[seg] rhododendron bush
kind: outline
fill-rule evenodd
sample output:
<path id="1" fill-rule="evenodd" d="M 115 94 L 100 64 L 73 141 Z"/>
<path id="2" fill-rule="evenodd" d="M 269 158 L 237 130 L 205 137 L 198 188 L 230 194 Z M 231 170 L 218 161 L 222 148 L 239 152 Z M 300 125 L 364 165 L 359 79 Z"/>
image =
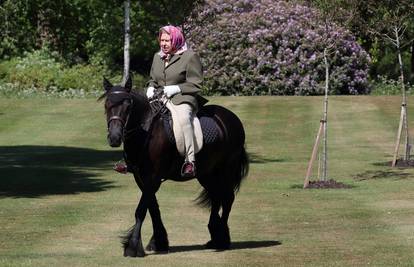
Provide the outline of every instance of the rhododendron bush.
<path id="1" fill-rule="evenodd" d="M 236 95 L 316 95 L 324 93 L 325 68 L 323 58 L 324 40 L 323 36 L 327 36 L 330 44 L 334 44 L 330 56 L 330 94 L 361 94 L 368 93 L 368 72 L 369 56 L 357 43 L 354 38 L 349 32 L 338 26 L 331 26 L 326 35 L 323 23 L 317 23 L 316 12 L 307 7 L 282 1 L 266 0 L 251 1 L 245 0 L 206 0 L 204 4 L 197 9 L 184 27 L 188 42 L 191 48 L 200 54 L 205 70 L 204 94 Z"/>

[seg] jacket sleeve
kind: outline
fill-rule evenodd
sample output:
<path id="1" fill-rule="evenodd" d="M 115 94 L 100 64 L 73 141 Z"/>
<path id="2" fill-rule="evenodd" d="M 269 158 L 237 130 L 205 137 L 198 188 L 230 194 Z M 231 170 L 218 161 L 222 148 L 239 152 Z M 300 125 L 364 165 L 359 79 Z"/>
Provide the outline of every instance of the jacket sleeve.
<path id="1" fill-rule="evenodd" d="M 150 74 L 150 79 L 146 84 L 146 88 L 151 87 L 157 88 L 159 87 L 157 82 L 155 78 L 154 71 L 154 66 L 155 60 L 157 55 L 154 55 L 153 60 L 151 67 Z"/>
<path id="2" fill-rule="evenodd" d="M 189 61 L 186 67 L 186 81 L 183 83 L 178 84 L 181 90 L 182 95 L 183 94 L 194 94 L 200 91 L 202 85 L 203 79 L 203 70 L 200 58 L 197 53 L 192 53 L 192 54 L 189 59 Z"/>

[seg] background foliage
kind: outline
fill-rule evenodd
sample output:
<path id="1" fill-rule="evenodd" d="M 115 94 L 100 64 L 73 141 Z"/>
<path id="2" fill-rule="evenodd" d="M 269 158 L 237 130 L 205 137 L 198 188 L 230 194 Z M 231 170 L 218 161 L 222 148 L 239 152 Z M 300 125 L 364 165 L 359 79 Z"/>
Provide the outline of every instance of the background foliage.
<path id="1" fill-rule="evenodd" d="M 316 12 L 302 5 L 278 1 L 264 0 L 252 2 L 243 0 L 221 1 L 212 0 L 206 2 L 188 24 L 189 38 L 195 49 L 200 53 L 206 67 L 206 87 L 210 90 L 225 95 L 233 94 L 260 95 L 268 94 L 287 95 L 315 95 L 323 93 L 323 83 L 325 76 L 322 54 L 325 45 L 323 40 L 324 28 L 323 24 L 309 23 L 316 20 Z M 359 94 L 368 92 L 368 70 L 369 56 L 357 43 L 352 35 L 341 27 L 333 26 L 329 31 L 328 41 L 335 45 L 334 52 L 331 57 L 331 94 Z"/>
<path id="2" fill-rule="evenodd" d="M 142 87 L 149 70 L 153 53 L 158 49 L 156 38 L 159 27 L 169 23 L 182 26 L 196 50 L 202 54 L 206 71 L 204 93 L 227 95 L 295 94 L 308 95 L 320 94 L 321 72 L 321 27 L 315 19 L 316 9 L 309 7 L 315 0 L 272 1 L 268 0 L 246 1 L 239 0 L 151 1 L 144 0 L 131 2 L 131 69 L 134 74 L 137 87 Z M 120 80 L 123 62 L 123 0 L 65 0 L 57 1 L 35 0 L 0 0 L 0 88 L 26 90 L 25 86 L 43 91 L 85 90 L 92 91 L 97 88 L 103 73 L 115 82 Z M 346 94 L 367 93 L 379 81 L 378 76 L 393 80 L 398 79 L 398 66 L 395 47 L 370 32 L 388 13 L 401 10 L 409 14 L 414 14 L 410 0 L 396 1 L 392 0 L 368 1 L 347 0 L 347 5 L 339 6 L 347 14 L 351 14 L 352 20 L 342 27 L 332 27 L 332 37 L 337 40 L 338 48 L 332 59 L 331 94 Z M 414 15 L 407 20 L 408 28 L 403 49 L 404 69 L 408 82 L 414 83 Z"/>

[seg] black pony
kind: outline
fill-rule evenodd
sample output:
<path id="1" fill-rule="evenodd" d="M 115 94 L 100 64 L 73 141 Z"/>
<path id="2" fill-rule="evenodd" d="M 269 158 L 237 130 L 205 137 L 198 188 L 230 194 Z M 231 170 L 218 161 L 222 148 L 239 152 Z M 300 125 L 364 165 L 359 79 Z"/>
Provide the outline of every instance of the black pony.
<path id="1" fill-rule="evenodd" d="M 185 181 L 180 174 L 180 169 L 184 159 L 178 152 L 168 133 L 168 127 L 161 115 L 161 110 L 152 108 L 146 96 L 142 93 L 131 91 L 132 83 L 130 77 L 124 86 L 113 86 L 108 80 L 104 79 L 105 92 L 99 99 L 106 98 L 105 105 L 108 130 L 108 142 L 111 147 L 118 147 L 124 143 L 124 155 L 130 171 L 134 176 L 136 182 L 142 193 L 135 215 L 136 222 L 124 240 L 124 256 L 141 257 L 145 255 L 141 237 L 141 228 L 148 209 L 152 220 L 153 228 L 153 235 L 146 249 L 150 251 L 161 252 L 169 252 L 169 243 L 167 233 L 162 221 L 156 197 L 157 192 L 163 180 Z M 198 181 L 203 187 L 203 191 L 198 198 L 198 203 L 211 208 L 211 212 L 208 225 L 211 238 L 205 247 L 216 249 L 228 249 L 230 245 L 230 235 L 228 225 L 228 219 L 234 199 L 243 178 L 248 174 L 248 158 L 244 147 L 245 141 L 245 133 L 241 122 L 235 114 L 221 106 L 213 105 L 206 105 L 201 108 L 197 115 L 202 114 L 215 122 L 220 133 L 214 142 L 204 144 L 202 150 L 196 154 L 197 176 Z M 222 209 L 221 216 L 218 212 Z"/>

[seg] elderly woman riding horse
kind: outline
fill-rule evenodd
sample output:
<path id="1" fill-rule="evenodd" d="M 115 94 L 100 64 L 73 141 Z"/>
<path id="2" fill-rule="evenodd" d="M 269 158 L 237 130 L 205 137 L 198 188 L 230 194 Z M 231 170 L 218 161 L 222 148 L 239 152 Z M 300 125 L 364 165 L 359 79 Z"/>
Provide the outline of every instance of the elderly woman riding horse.
<path id="1" fill-rule="evenodd" d="M 198 203 L 210 208 L 210 216 L 208 224 L 211 240 L 206 244 L 206 248 L 228 249 L 231 243 L 228 222 L 229 216 L 234 199 L 243 178 L 247 175 L 249 164 L 245 146 L 245 134 L 243 126 L 238 117 L 226 108 L 216 105 L 201 106 L 197 113 L 197 118 L 193 118 L 199 106 L 195 94 L 198 89 L 197 83 L 201 74 L 195 74 L 196 70 L 187 68 L 188 64 L 199 65 L 199 58 L 192 52 L 184 50 L 180 55 L 176 48 L 168 60 L 162 58 L 162 54 L 155 55 L 153 67 L 165 69 L 163 78 L 159 74 L 151 73 L 152 81 L 146 94 L 132 91 L 132 81 L 130 77 L 124 86 L 114 86 L 104 78 L 105 93 L 100 97 L 105 99 L 105 107 L 108 129 L 108 142 L 111 147 L 118 147 L 123 143 L 125 159 L 129 169 L 142 193 L 135 214 L 135 224 L 124 239 L 124 255 L 133 257 L 146 255 L 142 243 L 141 230 L 147 211 L 151 214 L 153 229 L 153 235 L 146 249 L 151 251 L 168 252 L 169 246 L 167 232 L 163 224 L 157 200 L 156 193 L 164 180 L 185 181 L 196 177 L 204 189 L 198 198 Z M 179 152 L 175 143 L 177 139 L 172 129 L 176 122 L 172 121 L 168 108 L 178 109 L 185 107 L 178 114 L 186 113 L 187 118 L 198 120 L 201 126 L 203 139 L 202 149 L 197 153 L 187 146 L 184 153 Z M 168 42 L 165 31 L 171 35 L 172 29 L 168 28 L 160 33 L 160 40 Z M 190 164 L 191 168 L 186 167 L 188 162 L 197 162 L 197 173 L 194 165 Z M 176 72 L 178 77 L 167 79 L 171 75 Z M 165 49 L 164 55 L 174 50 Z M 167 67 L 174 64 L 177 70 Z"/>

